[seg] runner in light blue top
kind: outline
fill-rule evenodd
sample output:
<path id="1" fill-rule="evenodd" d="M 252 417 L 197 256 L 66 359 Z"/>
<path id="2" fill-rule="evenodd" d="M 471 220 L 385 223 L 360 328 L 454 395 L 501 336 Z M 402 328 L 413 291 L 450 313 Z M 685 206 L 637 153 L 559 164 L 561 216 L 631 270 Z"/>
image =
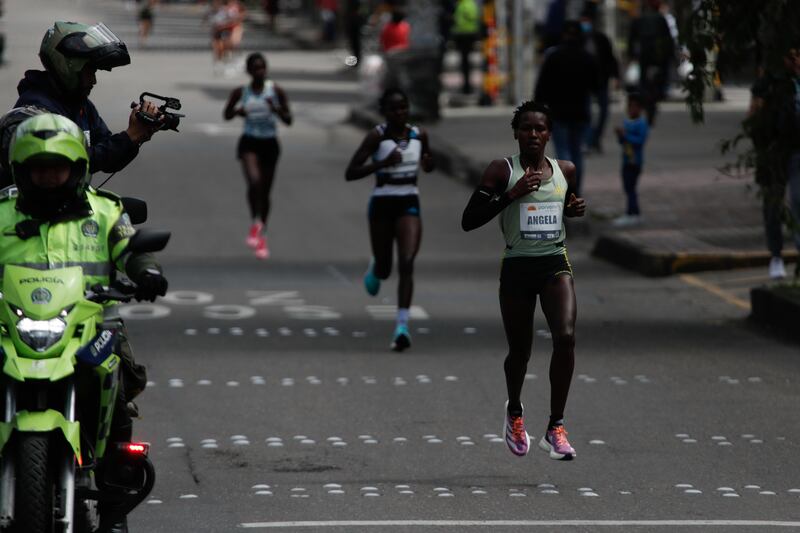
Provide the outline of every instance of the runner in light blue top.
<path id="1" fill-rule="evenodd" d="M 252 79 L 250 83 L 231 92 L 224 111 L 224 119 L 229 120 L 239 116 L 244 118 L 244 130 L 238 144 L 237 151 L 248 186 L 247 193 L 252 219 L 252 223 L 246 241 L 247 245 L 253 248 L 258 259 L 267 259 L 270 255 L 266 237 L 266 226 L 271 204 L 270 195 L 280 151 L 277 130 L 277 119 L 289 126 L 293 121 L 287 94 L 276 84 L 267 78 L 267 64 L 264 56 L 259 53 L 253 53 L 247 57 L 247 71 Z"/>

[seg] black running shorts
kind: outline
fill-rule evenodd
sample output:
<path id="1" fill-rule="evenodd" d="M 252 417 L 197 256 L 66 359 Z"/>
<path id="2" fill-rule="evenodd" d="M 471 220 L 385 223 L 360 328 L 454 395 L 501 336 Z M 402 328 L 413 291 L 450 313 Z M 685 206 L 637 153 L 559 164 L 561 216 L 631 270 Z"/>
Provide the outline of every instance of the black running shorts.
<path id="1" fill-rule="evenodd" d="M 280 153 L 280 146 L 277 138 L 259 138 L 243 135 L 240 138 L 237 148 L 237 156 L 241 159 L 243 153 L 250 152 L 258 155 L 260 167 L 275 167 Z"/>
<path id="2" fill-rule="evenodd" d="M 372 196 L 369 203 L 368 212 L 368 216 L 370 220 L 378 219 L 388 221 L 393 221 L 403 216 L 420 216 L 420 208 L 419 197 L 415 194 L 410 195 L 396 196 Z"/>
<path id="3" fill-rule="evenodd" d="M 500 294 L 519 295 L 529 298 L 538 295 L 549 281 L 562 274 L 573 276 L 573 272 L 566 253 L 556 255 L 535 257 L 517 257 L 505 258 L 502 263 L 500 278 Z"/>

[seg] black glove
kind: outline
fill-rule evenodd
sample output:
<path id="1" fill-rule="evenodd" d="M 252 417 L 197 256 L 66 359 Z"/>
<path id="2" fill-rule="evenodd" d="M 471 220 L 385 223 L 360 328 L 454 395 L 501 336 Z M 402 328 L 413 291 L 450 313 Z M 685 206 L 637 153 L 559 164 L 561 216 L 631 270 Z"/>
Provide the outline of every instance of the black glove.
<path id="1" fill-rule="evenodd" d="M 144 300 L 153 302 L 159 296 L 163 296 L 167 293 L 168 282 L 161 272 L 152 268 L 147 268 L 134 280 L 138 286 L 134 297 L 139 301 Z"/>

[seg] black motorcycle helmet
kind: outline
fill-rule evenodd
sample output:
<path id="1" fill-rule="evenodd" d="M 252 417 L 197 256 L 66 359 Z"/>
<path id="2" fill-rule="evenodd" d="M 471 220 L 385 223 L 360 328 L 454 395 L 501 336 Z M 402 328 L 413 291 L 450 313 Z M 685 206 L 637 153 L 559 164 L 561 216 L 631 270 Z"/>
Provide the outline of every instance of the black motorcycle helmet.
<path id="1" fill-rule="evenodd" d="M 109 71 L 115 67 L 127 65 L 131 62 L 126 45 L 102 23 L 88 25 L 72 22 L 57 21 L 45 34 L 40 47 L 39 56 L 44 67 L 62 91 L 68 94 L 75 94 L 80 88 L 80 72 L 87 65 L 96 69 Z"/>

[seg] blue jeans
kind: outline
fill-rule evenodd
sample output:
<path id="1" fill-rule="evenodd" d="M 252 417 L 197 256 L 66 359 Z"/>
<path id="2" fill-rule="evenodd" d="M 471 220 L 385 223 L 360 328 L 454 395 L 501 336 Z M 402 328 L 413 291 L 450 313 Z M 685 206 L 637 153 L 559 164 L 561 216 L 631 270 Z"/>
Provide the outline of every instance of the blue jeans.
<path id="1" fill-rule="evenodd" d="M 622 173 L 623 187 L 627 198 L 626 215 L 639 215 L 640 211 L 638 202 L 637 187 L 639 177 L 641 173 L 641 166 L 633 164 L 625 164 L 622 168 Z"/>
<path id="2" fill-rule="evenodd" d="M 764 201 L 763 210 L 765 227 L 768 247 L 772 256 L 776 257 L 780 256 L 783 246 L 783 226 L 782 222 L 783 202 L 783 190 L 773 198 L 766 197 Z M 790 155 L 787 172 L 789 195 L 789 208 L 794 221 L 794 231 L 793 235 L 796 248 L 800 251 L 800 152 L 796 152 Z"/>
<path id="3" fill-rule="evenodd" d="M 598 111 L 597 120 L 595 125 L 590 125 L 587 129 L 585 143 L 589 148 L 600 148 L 604 129 L 608 118 L 610 97 L 609 96 L 608 83 L 607 81 L 605 87 L 601 87 L 590 99 L 589 104 L 589 108 L 591 111 L 591 103 L 592 99 L 596 99 L 598 106 Z"/>
<path id="4" fill-rule="evenodd" d="M 573 122 L 569 121 L 553 121 L 552 137 L 555 147 L 557 159 L 567 160 L 573 162 L 576 168 L 576 196 L 580 196 L 582 180 L 583 166 L 583 158 L 581 149 L 583 140 L 587 125 L 582 121 Z"/>

